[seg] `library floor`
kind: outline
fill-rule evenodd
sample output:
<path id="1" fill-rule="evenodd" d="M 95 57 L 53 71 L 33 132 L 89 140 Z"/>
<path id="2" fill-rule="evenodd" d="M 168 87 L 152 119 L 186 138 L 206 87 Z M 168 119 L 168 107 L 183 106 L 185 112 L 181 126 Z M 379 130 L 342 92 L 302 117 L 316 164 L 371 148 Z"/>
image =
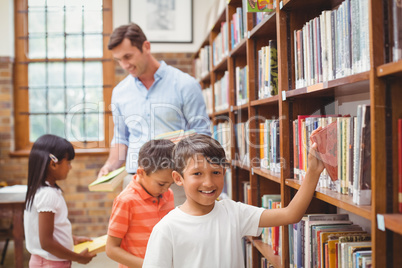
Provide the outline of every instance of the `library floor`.
<path id="1" fill-rule="evenodd" d="M 118 264 L 110 259 L 106 256 L 106 253 L 102 252 L 104 253 L 97 254 L 97 256 L 87 265 L 82 265 L 75 262 L 73 262 L 72 267 L 73 268 L 99 268 L 103 267 L 112 268 L 117 268 Z M 12 241 L 10 241 L 7 251 L 5 259 L 3 265 L 0 265 L 1 268 L 10 268 L 14 267 L 14 245 Z M 29 257 L 30 259 L 30 255 L 25 249 L 24 254 L 24 267 L 28 267 Z M 0 242 L 0 256 L 4 246 L 4 241 Z"/>

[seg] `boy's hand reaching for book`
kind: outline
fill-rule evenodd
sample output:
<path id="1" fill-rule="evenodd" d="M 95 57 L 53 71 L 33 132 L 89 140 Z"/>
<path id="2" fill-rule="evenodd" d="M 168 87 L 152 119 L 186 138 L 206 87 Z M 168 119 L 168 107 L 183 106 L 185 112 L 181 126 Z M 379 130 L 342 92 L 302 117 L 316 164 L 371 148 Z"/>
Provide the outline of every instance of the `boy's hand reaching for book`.
<path id="1" fill-rule="evenodd" d="M 317 150 L 318 145 L 310 140 L 310 149 L 308 157 L 308 169 L 312 172 L 316 173 L 321 174 L 324 168 L 324 165 L 321 159 Z M 323 128 L 319 127 L 311 133 L 311 137 L 312 136 Z"/>

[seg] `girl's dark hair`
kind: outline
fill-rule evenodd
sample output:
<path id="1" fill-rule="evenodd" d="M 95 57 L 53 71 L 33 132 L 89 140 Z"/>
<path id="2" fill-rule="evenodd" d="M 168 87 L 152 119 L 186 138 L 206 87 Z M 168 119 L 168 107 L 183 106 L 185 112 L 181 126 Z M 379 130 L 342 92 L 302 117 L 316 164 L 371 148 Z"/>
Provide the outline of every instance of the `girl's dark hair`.
<path id="1" fill-rule="evenodd" d="M 164 139 L 158 140 L 151 140 L 145 143 L 141 148 L 139 152 L 138 161 L 138 166 L 143 168 L 146 174 L 149 175 L 157 171 L 167 169 L 173 169 L 173 164 L 172 153 L 174 145 L 172 141 Z"/>
<path id="2" fill-rule="evenodd" d="M 28 169 L 28 185 L 26 197 L 25 204 L 26 209 L 29 210 L 32 205 L 35 195 L 38 189 L 42 186 L 48 186 L 45 182 L 47 173 L 47 169 L 51 160 L 50 154 L 54 155 L 58 159 L 59 163 L 62 159 L 66 158 L 70 160 L 74 159 L 75 155 L 74 149 L 71 143 L 65 139 L 51 134 L 47 134 L 38 138 L 35 143 L 34 143 L 29 156 Z"/>
<path id="3" fill-rule="evenodd" d="M 218 141 L 209 136 L 202 134 L 196 134 L 188 137 L 180 141 L 175 147 L 173 151 L 173 158 L 175 162 L 174 170 L 183 175 L 183 171 L 187 165 L 189 160 L 197 156 L 198 155 L 202 155 L 210 164 L 219 165 L 225 168 L 228 164 L 224 150 Z"/>
<path id="4" fill-rule="evenodd" d="M 108 49 L 111 50 L 121 44 L 122 41 L 126 38 L 130 40 L 132 45 L 136 47 L 142 52 L 142 46 L 145 41 L 147 41 L 147 39 L 141 28 L 136 24 L 134 23 L 129 23 L 131 24 L 123 25 L 115 29 L 111 35 L 110 38 L 108 45 Z"/>

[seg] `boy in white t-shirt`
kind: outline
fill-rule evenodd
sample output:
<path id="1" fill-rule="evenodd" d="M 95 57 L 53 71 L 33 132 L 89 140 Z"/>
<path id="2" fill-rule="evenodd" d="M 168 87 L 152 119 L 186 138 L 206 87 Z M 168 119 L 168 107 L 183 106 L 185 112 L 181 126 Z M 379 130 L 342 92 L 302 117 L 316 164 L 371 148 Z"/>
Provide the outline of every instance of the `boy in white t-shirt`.
<path id="1" fill-rule="evenodd" d="M 184 204 L 168 213 L 154 228 L 149 239 L 143 267 L 203 267 L 207 268 L 216 267 L 223 268 L 244 267 L 242 244 L 241 237 L 246 236 L 256 236 L 260 234 L 260 227 L 269 227 L 287 225 L 300 221 L 311 200 L 321 173 L 324 167 L 322 162 L 315 157 L 317 144 L 313 144 L 309 156 L 309 166 L 303 183 L 296 195 L 287 207 L 279 209 L 269 210 L 229 200 L 216 201 L 223 189 L 225 169 L 227 162 L 224 150 L 218 142 L 209 136 L 198 134 L 182 140 L 174 147 L 173 156 L 175 163 L 173 177 L 176 184 L 183 186 L 187 199 Z"/>

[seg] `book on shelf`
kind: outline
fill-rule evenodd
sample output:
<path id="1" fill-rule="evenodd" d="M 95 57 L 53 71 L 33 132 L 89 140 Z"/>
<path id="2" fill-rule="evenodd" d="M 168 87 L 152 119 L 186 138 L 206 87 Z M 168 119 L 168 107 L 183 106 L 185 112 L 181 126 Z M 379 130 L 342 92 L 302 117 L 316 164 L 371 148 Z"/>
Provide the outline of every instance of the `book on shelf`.
<path id="1" fill-rule="evenodd" d="M 250 12 L 270 12 L 274 11 L 274 5 L 273 0 L 248 0 L 247 3 L 247 11 Z"/>
<path id="2" fill-rule="evenodd" d="M 170 140 L 174 143 L 176 143 L 183 139 L 192 135 L 196 134 L 195 130 L 192 129 L 184 131 L 185 130 L 179 130 L 165 133 L 155 136 L 155 139 L 166 139 Z"/>
<path id="3" fill-rule="evenodd" d="M 392 25 L 393 33 L 393 61 L 397 61 L 402 59 L 402 5 L 400 0 L 392 0 L 392 15 L 393 21 Z"/>
<path id="4" fill-rule="evenodd" d="M 124 165 L 121 167 L 97 179 L 91 183 L 88 187 L 90 191 L 114 191 L 122 182 L 124 178 L 128 174 Z"/>
<path id="5" fill-rule="evenodd" d="M 107 238 L 107 234 L 93 239 L 92 241 L 88 241 L 80 243 L 81 244 L 74 245 L 74 252 L 76 253 L 80 253 L 86 249 L 88 249 L 88 252 L 91 253 L 97 254 L 105 251 L 105 249 Z"/>

